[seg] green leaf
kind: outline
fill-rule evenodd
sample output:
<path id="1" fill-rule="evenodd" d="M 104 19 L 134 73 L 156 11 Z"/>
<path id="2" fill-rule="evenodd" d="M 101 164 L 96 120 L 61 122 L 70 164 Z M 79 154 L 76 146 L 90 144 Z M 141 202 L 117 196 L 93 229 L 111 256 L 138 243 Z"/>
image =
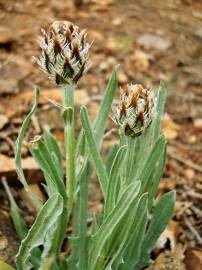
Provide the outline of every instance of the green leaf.
<path id="1" fill-rule="evenodd" d="M 157 140 L 155 143 L 151 152 L 140 175 L 139 174 L 138 179 L 140 179 L 142 184 L 141 189 L 141 194 L 146 192 L 148 189 L 151 183 L 150 182 L 152 173 L 159 159 L 159 156 L 163 153 L 165 152 L 165 139 L 163 135 L 161 135 Z"/>
<path id="2" fill-rule="evenodd" d="M 109 238 L 113 233 L 126 216 L 129 210 L 133 208 L 136 203 L 136 198 L 139 192 L 140 188 L 140 182 L 134 182 L 128 186 L 115 207 L 103 223 L 100 228 L 95 235 L 93 235 L 91 239 L 89 244 L 90 246 L 90 250 L 89 263 L 88 268 L 89 266 L 89 270 L 94 270 L 106 243 Z"/>
<path id="3" fill-rule="evenodd" d="M 55 193 L 59 193 L 63 198 L 64 202 L 64 206 L 62 215 L 58 218 L 56 226 L 57 228 L 56 230 L 54 242 L 51 252 L 56 254 L 56 256 L 59 255 L 60 250 L 64 239 L 64 236 L 66 232 L 66 227 L 68 220 L 68 213 L 66 205 L 67 205 L 67 197 L 63 180 L 60 175 L 60 170 L 58 170 L 57 165 L 51 155 L 50 151 L 52 146 L 50 146 L 50 142 L 46 145 L 41 139 L 36 142 L 36 144 L 34 147 L 30 147 L 30 150 L 33 156 L 44 173 L 47 182 L 49 193 L 51 190 L 51 196 Z"/>
<path id="4" fill-rule="evenodd" d="M 133 230 L 132 230 L 130 235 L 129 235 L 127 243 L 127 247 L 125 249 L 123 259 L 124 263 L 123 264 L 120 268 L 119 270 L 123 270 L 134 269 L 135 266 L 139 259 L 141 252 L 141 246 L 142 246 L 146 228 L 148 215 L 148 210 L 147 206 L 148 202 L 148 194 L 144 194 L 140 199 L 140 200 L 136 214 L 136 218 L 134 224 Z"/>
<path id="5" fill-rule="evenodd" d="M 101 187 L 104 197 L 106 196 L 106 192 L 108 181 L 108 177 L 105 170 L 103 163 L 97 148 L 95 138 L 89 122 L 87 110 L 85 107 L 82 107 L 80 112 L 82 125 L 84 130 L 86 139 L 89 147 L 89 151 L 97 173 Z"/>
<path id="6" fill-rule="evenodd" d="M 61 179 L 63 179 L 62 161 L 62 157 L 61 153 L 60 148 L 57 141 L 47 128 L 46 127 L 44 134 L 44 140 L 47 147 L 52 156 L 53 160 L 56 164 L 56 168 L 58 169 L 58 173 Z"/>
<path id="7" fill-rule="evenodd" d="M 161 82 L 160 87 L 157 94 L 157 99 L 156 112 L 156 116 L 154 120 L 153 131 L 153 142 L 158 137 L 160 133 L 161 121 L 164 113 L 164 109 L 166 97 L 166 93 L 165 86 L 163 82 Z"/>
<path id="8" fill-rule="evenodd" d="M 58 194 L 56 194 L 49 198 L 48 200 L 41 209 L 35 221 L 24 240 L 21 243 L 21 245 L 18 253 L 16 257 L 16 264 L 19 270 L 26 270 L 31 268 L 29 261 L 32 252 L 34 248 L 43 244 L 44 244 L 44 240 L 46 235 L 48 231 L 56 222 L 58 218 L 61 214 L 63 210 L 63 201 L 62 197 Z"/>
<path id="9" fill-rule="evenodd" d="M 104 220 L 108 215 L 108 214 L 112 211 L 115 206 L 117 195 L 117 189 L 120 171 L 121 171 L 124 160 L 126 154 L 127 148 L 127 146 L 123 146 L 119 148 L 113 162 L 110 173 L 109 180 L 107 188 L 107 192 L 104 210 Z"/>
<path id="10" fill-rule="evenodd" d="M 95 136 L 96 144 L 97 145 L 99 149 L 101 144 L 102 143 L 104 131 L 105 131 L 106 125 L 113 100 L 117 87 L 116 68 L 113 71 L 105 92 L 99 111 L 93 124 L 92 128 L 95 132 Z M 79 139 L 77 143 L 77 151 L 76 149 L 77 156 L 80 155 L 79 148 L 80 143 L 83 141 L 84 133 L 82 129 L 79 135 Z M 86 151 L 84 159 L 85 158 L 87 154 L 87 152 Z"/>
<path id="11" fill-rule="evenodd" d="M 107 154 L 106 167 L 106 171 L 108 176 L 109 176 L 112 165 L 115 157 L 119 148 L 118 144 L 114 144 L 110 149 L 108 155 Z"/>
<path id="12" fill-rule="evenodd" d="M 120 226 L 120 230 L 116 232 L 115 238 L 113 242 L 111 247 L 109 247 L 110 252 L 107 255 L 112 258 L 109 264 L 108 263 L 108 267 L 111 266 L 113 270 L 114 269 L 119 265 L 124 263 L 126 261 L 124 255 L 124 254 L 128 255 L 129 250 L 134 243 L 133 241 L 135 237 L 135 232 L 138 233 L 137 228 L 138 225 L 140 221 L 142 215 L 145 211 L 147 214 L 147 200 L 148 194 L 143 194 L 138 201 L 133 207 L 125 220 L 124 224 L 120 224 L 123 226 Z M 135 242 L 135 247 L 137 244 L 137 242 Z M 129 268 L 127 269 L 131 269 L 133 268 Z M 113 250 L 113 252 L 110 251 Z"/>
<path id="13" fill-rule="evenodd" d="M 151 185 L 149 189 L 149 201 L 148 206 L 149 204 L 149 210 L 152 207 L 153 201 L 154 200 L 157 193 L 158 188 L 159 184 L 160 181 L 163 174 L 164 167 L 166 159 L 166 146 L 163 151 L 160 153 L 158 162 L 156 167 L 155 168 L 154 172 L 152 176 L 152 177 L 151 181 L 150 179 Z"/>
<path id="14" fill-rule="evenodd" d="M 141 253 L 140 260 L 136 266 L 135 269 L 141 269 L 149 264 L 150 260 L 149 256 L 162 232 L 164 231 L 173 213 L 175 204 L 175 192 L 171 191 L 171 192 L 166 193 L 162 196 L 154 209 L 154 213 L 153 214 L 152 219 L 148 227 L 146 234 L 144 238 L 143 244 L 141 249 Z"/>
<path id="15" fill-rule="evenodd" d="M 93 129 L 95 132 L 95 136 L 96 144 L 98 147 L 99 148 L 101 144 L 104 132 L 106 127 L 106 123 L 109 116 L 109 111 L 110 113 L 111 106 L 117 87 L 116 69 L 114 69 L 106 89 L 105 92 L 100 108 L 93 125 Z"/>
<path id="16" fill-rule="evenodd" d="M 175 192 L 172 191 L 167 193 L 162 196 L 154 209 L 154 211 L 151 222 L 149 226 L 145 237 L 144 242 L 143 248 L 144 252 L 150 253 L 152 250 L 161 233 L 163 232 L 167 224 L 173 213 L 175 204 Z"/>
<path id="17" fill-rule="evenodd" d="M 11 216 L 15 229 L 20 240 L 22 240 L 25 236 L 27 232 L 27 231 L 24 220 L 22 218 L 20 214 L 20 210 L 17 205 L 15 201 L 7 183 L 5 179 L 2 179 L 2 183 L 5 189 L 8 196 L 10 202 Z"/>
<path id="18" fill-rule="evenodd" d="M 19 179 L 27 192 L 29 196 L 33 202 L 39 209 L 41 208 L 41 204 L 39 201 L 30 189 L 25 178 L 22 167 L 21 156 L 21 152 L 22 144 L 25 134 L 26 131 L 31 120 L 32 115 L 33 115 L 38 105 L 39 100 L 40 92 L 39 88 L 36 88 L 35 91 L 35 100 L 32 108 L 30 112 L 25 119 L 20 130 L 18 137 L 16 141 L 15 148 L 16 146 L 15 153 L 15 157 L 16 171 Z"/>
<path id="19" fill-rule="evenodd" d="M 52 157 L 51 153 L 50 153 L 49 149 L 45 143 L 42 139 L 39 139 L 35 144 L 34 146 L 30 146 L 30 151 L 32 155 L 35 159 L 41 169 L 44 173 L 44 175 L 48 176 L 49 180 L 50 178 L 53 184 L 54 183 L 56 189 L 55 190 L 55 194 L 56 192 L 60 193 L 64 200 L 66 201 L 66 193 L 64 183 L 62 178 L 61 180 L 60 174 L 58 170 L 57 165 L 54 161 L 55 161 Z M 49 184 L 48 181 L 47 184 Z"/>

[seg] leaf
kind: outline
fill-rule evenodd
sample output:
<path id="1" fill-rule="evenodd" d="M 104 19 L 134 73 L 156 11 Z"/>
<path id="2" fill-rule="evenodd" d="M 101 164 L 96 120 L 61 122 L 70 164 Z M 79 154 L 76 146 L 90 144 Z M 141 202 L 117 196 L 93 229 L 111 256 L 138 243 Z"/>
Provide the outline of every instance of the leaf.
<path id="1" fill-rule="evenodd" d="M 148 202 L 148 194 L 144 194 L 140 199 L 140 200 L 136 214 L 136 218 L 134 224 L 133 230 L 130 235 L 128 239 L 127 246 L 125 249 L 123 258 L 124 262 L 122 266 L 121 266 L 119 270 L 123 270 L 134 269 L 135 266 L 139 259 L 141 252 L 141 246 L 142 246 L 146 228 L 148 215 L 148 210 L 147 206 Z"/>
<path id="2" fill-rule="evenodd" d="M 49 149 L 47 145 L 41 139 L 36 142 L 36 143 L 35 147 L 30 147 L 30 150 L 33 156 L 44 173 L 47 182 L 49 193 L 51 190 L 51 195 L 52 197 L 53 193 L 58 193 L 63 197 L 64 205 L 63 211 L 62 215 L 58 218 L 56 226 L 56 231 L 54 241 L 51 252 L 56 254 L 54 255 L 58 256 L 64 239 L 64 236 L 66 232 L 66 227 L 68 220 L 68 213 L 66 205 L 67 205 L 67 197 L 63 180 L 60 175 L 60 170 L 58 170 L 57 165 L 52 157 Z M 49 147 L 53 148 L 51 147 L 49 141 Z"/>
<path id="3" fill-rule="evenodd" d="M 60 174 L 58 170 L 57 165 L 52 157 L 48 147 L 42 139 L 39 139 L 35 144 L 34 146 L 30 146 L 30 151 L 32 155 L 35 159 L 42 171 L 43 171 L 44 175 L 48 176 L 49 180 L 50 178 L 53 184 L 54 183 L 56 190 L 55 188 L 55 192 L 58 192 L 63 198 L 66 202 L 66 193 L 64 183 L 62 178 L 61 180 Z M 48 181 L 47 184 L 49 184 Z"/>
<path id="4" fill-rule="evenodd" d="M 175 204 L 175 192 L 171 191 L 171 192 L 166 193 L 162 196 L 154 209 L 154 211 L 151 222 L 149 226 L 145 237 L 144 242 L 143 248 L 144 252 L 149 253 L 151 252 L 154 246 L 160 235 L 164 230 L 167 224 L 173 213 Z"/>
<path id="5" fill-rule="evenodd" d="M 165 86 L 163 82 L 161 82 L 160 87 L 158 91 L 157 98 L 156 112 L 156 116 L 154 122 L 155 122 L 153 128 L 153 142 L 158 137 L 160 133 L 161 121 L 163 116 L 165 103 L 166 97 L 166 93 Z"/>
<path id="6" fill-rule="evenodd" d="M 25 224 L 25 223 L 20 214 L 20 210 L 17 205 L 10 190 L 6 180 L 4 179 L 2 179 L 2 183 L 5 189 L 8 196 L 10 202 L 11 216 L 15 229 L 20 240 L 22 240 L 25 236 L 27 234 L 27 230 Z"/>
<path id="7" fill-rule="evenodd" d="M 159 136 L 159 137 L 155 143 L 151 152 L 140 175 L 139 174 L 138 179 L 140 179 L 142 184 L 141 189 L 141 194 L 146 192 L 150 185 L 151 175 L 155 167 L 160 155 L 165 152 L 165 139 L 163 135 Z"/>
<path id="8" fill-rule="evenodd" d="M 103 139 L 103 135 L 106 127 L 106 123 L 108 119 L 111 106 L 117 87 L 116 68 L 113 71 L 105 92 L 99 111 L 93 124 L 92 128 L 95 132 L 96 145 L 97 145 L 99 149 Z M 76 150 L 77 156 L 81 154 L 79 152 L 80 148 L 79 145 L 83 140 L 84 134 L 83 130 L 81 130 L 77 144 Z M 84 158 L 86 157 L 87 153 L 86 151 Z"/>
<path id="9" fill-rule="evenodd" d="M 40 92 L 39 88 L 36 88 L 35 91 L 35 100 L 33 106 L 31 110 L 25 119 L 20 130 L 18 137 L 16 141 L 15 147 L 16 147 L 15 151 L 15 155 L 16 171 L 19 179 L 22 184 L 27 192 L 29 196 L 35 205 L 40 209 L 41 205 L 41 204 L 39 201 L 30 189 L 25 178 L 22 167 L 21 160 L 21 151 L 23 139 L 28 126 L 31 120 L 31 118 L 35 111 L 38 105 L 39 100 Z"/>
<path id="10" fill-rule="evenodd" d="M 107 241 L 117 227 L 124 219 L 128 212 L 137 202 L 136 203 L 136 198 L 139 192 L 140 186 L 140 182 L 134 182 L 128 186 L 118 202 L 116 206 L 108 216 L 101 226 L 100 228 L 95 235 L 93 235 L 90 241 L 89 246 L 90 244 L 89 250 L 90 248 L 89 265 L 88 263 L 89 270 L 94 270 L 97 262 Z"/>
<path id="11" fill-rule="evenodd" d="M 62 162 L 62 157 L 61 153 L 60 148 L 57 141 L 47 128 L 46 127 L 44 134 L 44 140 L 47 147 L 52 156 L 52 157 L 56 164 L 57 169 L 61 179 L 63 179 Z"/>
<path id="12" fill-rule="evenodd" d="M 120 171 L 121 171 L 123 163 L 127 149 L 127 146 L 123 146 L 121 147 L 120 147 L 114 159 L 110 173 L 109 180 L 107 188 L 107 192 L 106 199 L 104 207 L 104 220 L 113 209 L 115 206 L 117 195 L 117 189 Z"/>
<path id="13" fill-rule="evenodd" d="M 174 210 L 175 200 L 175 192 L 168 192 L 162 196 L 154 209 L 154 213 L 153 214 L 152 219 L 148 227 L 146 234 L 144 238 L 143 245 L 141 249 L 141 253 L 140 260 L 136 266 L 135 269 L 142 269 L 143 267 L 148 265 L 150 261 L 150 257 L 149 256 L 155 245 L 159 237 L 166 227 L 172 215 Z"/>
<path id="14" fill-rule="evenodd" d="M 109 176 L 111 168 L 113 162 L 117 152 L 119 148 L 118 144 L 114 144 L 110 149 L 108 155 L 107 154 L 106 165 L 106 171 L 108 176 Z"/>
<path id="15" fill-rule="evenodd" d="M 116 69 L 114 69 L 111 76 L 110 80 L 105 91 L 105 93 L 101 104 L 100 109 L 97 115 L 93 125 L 93 129 L 95 132 L 95 136 L 96 144 L 98 148 L 100 147 L 105 129 L 107 120 L 109 116 L 109 111 L 110 113 L 111 106 L 117 87 Z"/>
<path id="16" fill-rule="evenodd" d="M 82 107 L 80 112 L 82 125 L 85 133 L 85 135 L 89 148 L 90 155 L 96 169 L 96 170 L 104 197 L 106 196 L 106 193 L 108 181 L 108 177 L 105 170 L 103 163 L 97 148 L 95 138 L 89 122 L 87 110 L 85 107 Z"/>
<path id="17" fill-rule="evenodd" d="M 165 150 L 160 153 L 158 162 L 156 167 L 155 168 L 154 172 L 152 176 L 152 177 L 151 181 L 150 179 L 151 185 L 149 189 L 149 201 L 148 205 L 149 209 L 152 207 L 153 201 L 154 200 L 157 193 L 158 188 L 159 184 L 160 181 L 163 174 L 164 167 L 166 159 L 166 147 L 163 149 Z"/>
<path id="18" fill-rule="evenodd" d="M 138 245 L 135 238 L 137 233 L 139 237 L 140 227 L 141 226 L 138 227 L 139 222 L 140 224 L 141 218 L 143 213 L 147 213 L 147 200 L 148 194 L 143 194 L 138 201 L 133 207 L 128 215 L 128 217 L 123 225 L 117 235 L 115 239 L 116 240 L 111 243 L 113 244 L 115 253 L 114 254 L 110 252 L 109 256 L 113 257 L 108 265 L 109 266 L 110 265 L 114 270 L 117 266 L 126 262 L 125 256 L 129 255 L 129 251 L 134 245 L 136 246 Z M 117 245 L 114 244 L 116 241 Z M 131 269 L 133 268 L 129 268 L 127 269 Z M 131 253 L 133 250 L 132 248 Z"/>
<path id="19" fill-rule="evenodd" d="M 40 211 L 35 221 L 24 240 L 21 243 L 19 251 L 16 257 L 16 264 L 19 270 L 26 270 L 31 268 L 29 261 L 31 254 L 32 250 L 36 247 L 41 245 L 44 244 L 44 240 L 46 235 L 48 231 L 56 222 L 58 218 L 61 214 L 63 210 L 63 201 L 62 197 L 58 194 L 56 194 L 49 198 L 48 200 L 43 206 Z"/>

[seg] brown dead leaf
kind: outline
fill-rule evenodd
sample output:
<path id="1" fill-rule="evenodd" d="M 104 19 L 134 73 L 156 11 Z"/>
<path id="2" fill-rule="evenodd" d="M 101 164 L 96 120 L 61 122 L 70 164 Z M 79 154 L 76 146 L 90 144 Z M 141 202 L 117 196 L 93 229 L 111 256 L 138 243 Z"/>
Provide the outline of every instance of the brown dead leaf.
<path id="1" fill-rule="evenodd" d="M 202 268 L 202 251 L 197 249 L 188 249 L 188 252 L 187 250 L 186 255 L 184 261 L 187 268 L 187 270 L 201 270 Z"/>

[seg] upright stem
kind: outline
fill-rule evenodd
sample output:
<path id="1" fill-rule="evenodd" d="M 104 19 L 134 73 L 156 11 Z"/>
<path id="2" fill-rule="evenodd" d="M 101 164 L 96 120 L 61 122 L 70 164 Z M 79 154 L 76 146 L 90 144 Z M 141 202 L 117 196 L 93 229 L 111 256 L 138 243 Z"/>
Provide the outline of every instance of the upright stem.
<path id="1" fill-rule="evenodd" d="M 71 213 L 73 204 L 75 187 L 75 148 L 74 127 L 74 93 L 75 85 L 64 85 L 63 87 L 64 101 L 65 111 L 68 114 L 65 121 L 65 140 L 66 162 L 66 184 L 68 200 L 68 215 L 72 214 Z M 71 113 L 68 113 L 68 109 L 69 111 Z"/>

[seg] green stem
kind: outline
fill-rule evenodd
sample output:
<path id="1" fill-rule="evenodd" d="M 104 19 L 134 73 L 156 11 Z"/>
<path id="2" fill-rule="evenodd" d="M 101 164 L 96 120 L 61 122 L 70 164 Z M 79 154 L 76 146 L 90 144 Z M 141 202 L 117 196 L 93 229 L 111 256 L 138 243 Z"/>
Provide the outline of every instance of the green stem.
<path id="1" fill-rule="evenodd" d="M 63 86 L 64 101 L 65 111 L 67 112 L 67 116 L 65 122 L 65 139 L 66 161 L 66 184 L 68 200 L 68 215 L 70 215 L 72 210 L 74 197 L 75 185 L 75 148 L 74 127 L 74 93 L 75 85 L 69 85 L 69 84 Z"/>

